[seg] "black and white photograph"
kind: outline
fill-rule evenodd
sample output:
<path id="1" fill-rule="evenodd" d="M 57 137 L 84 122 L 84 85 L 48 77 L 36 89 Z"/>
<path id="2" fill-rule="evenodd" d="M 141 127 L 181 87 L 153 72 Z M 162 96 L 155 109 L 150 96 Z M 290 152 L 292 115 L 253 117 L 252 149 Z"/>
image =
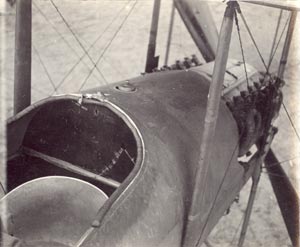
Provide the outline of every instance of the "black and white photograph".
<path id="1" fill-rule="evenodd" d="M 300 247 L 299 211 L 300 181 L 300 38 L 300 0 L 0 0 L 0 247 L 265 247 Z"/>

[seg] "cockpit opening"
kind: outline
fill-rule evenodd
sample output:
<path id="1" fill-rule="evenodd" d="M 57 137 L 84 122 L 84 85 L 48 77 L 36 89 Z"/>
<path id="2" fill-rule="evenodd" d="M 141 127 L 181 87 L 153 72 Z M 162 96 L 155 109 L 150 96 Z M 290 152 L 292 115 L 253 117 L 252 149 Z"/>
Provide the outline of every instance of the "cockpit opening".
<path id="1" fill-rule="evenodd" d="M 133 129 L 124 116 L 110 105 L 104 104 L 90 100 L 86 100 L 80 103 L 76 101 L 68 99 L 66 100 L 59 100 L 40 106 L 32 116 L 22 131 L 23 137 L 21 145 L 18 149 L 17 155 L 13 155 L 8 161 L 7 170 L 7 186 L 9 191 L 24 183 L 37 178 L 47 176 L 68 176 L 84 180 L 96 186 L 102 190 L 108 195 L 111 195 L 128 176 L 136 165 L 138 154 L 138 141 Z"/>

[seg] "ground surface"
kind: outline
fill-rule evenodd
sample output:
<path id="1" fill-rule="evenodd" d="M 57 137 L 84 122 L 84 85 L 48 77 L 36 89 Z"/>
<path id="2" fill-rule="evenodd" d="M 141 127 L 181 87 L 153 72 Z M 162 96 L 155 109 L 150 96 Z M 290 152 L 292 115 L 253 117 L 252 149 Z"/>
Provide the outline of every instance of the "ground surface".
<path id="1" fill-rule="evenodd" d="M 144 70 L 149 28 L 151 20 L 152 0 L 130 1 L 107 0 L 82 1 L 78 0 L 68 1 L 53 1 L 72 30 L 73 35 L 50 0 L 33 0 L 33 49 L 32 72 L 32 102 L 56 93 L 68 93 L 78 91 L 81 87 L 85 89 L 137 76 Z M 263 170 L 262 176 L 246 239 L 245 246 L 291 246 L 278 206 L 265 170 Z M 14 31 L 15 9 L 3 3 L 1 5 L 1 121 L 1 166 L 3 170 L 4 152 L 3 148 L 4 138 L 4 119 L 12 115 L 13 100 L 14 56 Z M 280 161 L 285 161 L 283 165 L 295 185 L 299 185 L 299 141 L 285 111 L 281 110 L 281 114 L 277 122 L 279 132 L 275 139 L 273 147 L 278 156 Z M 242 4 L 242 8 L 264 58 L 268 60 L 278 16 L 280 10 Z M 232 246 L 236 245 L 243 215 L 251 183 L 248 183 L 240 194 L 240 202 L 232 206 L 230 214 L 222 218 L 217 226 L 211 234 L 208 241 L 214 246 Z M 299 46 L 300 32 L 296 29 L 286 73 L 287 84 L 284 89 L 284 102 L 297 131 L 300 132 L 300 113 L 298 105 L 300 90 L 296 75 L 300 72 Z M 176 14 L 169 62 L 194 54 L 200 55 L 177 12 Z M 164 0 L 161 7 L 157 54 L 161 55 L 161 64 L 163 63 L 172 1 Z M 260 70 L 264 68 L 244 28 L 241 23 L 241 31 L 245 53 L 246 61 Z M 215 22 L 219 30 L 224 10 L 226 5 L 220 1 L 209 1 Z M 234 27 L 230 52 L 230 58 L 242 59 L 236 31 Z M 274 62 L 273 70 L 276 70 L 282 45 L 281 41 Z M 83 48 L 89 52 L 90 60 L 84 53 Z M 287 17 L 285 11 L 281 29 Z M 93 69 L 92 59 L 97 65 L 97 69 Z M 82 62 L 78 62 L 82 56 Z M 2 169 L 2 181 L 4 173 Z"/>

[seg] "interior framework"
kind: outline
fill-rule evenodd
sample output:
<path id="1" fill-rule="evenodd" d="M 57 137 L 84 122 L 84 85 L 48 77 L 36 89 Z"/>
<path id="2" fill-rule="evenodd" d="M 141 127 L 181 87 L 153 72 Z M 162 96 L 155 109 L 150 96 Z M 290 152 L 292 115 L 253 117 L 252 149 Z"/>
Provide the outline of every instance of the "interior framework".
<path id="1" fill-rule="evenodd" d="M 115 190 L 128 176 L 132 171 L 135 166 L 138 155 L 138 139 L 132 127 L 118 111 L 106 105 L 89 101 L 80 104 L 76 101 L 70 100 L 60 100 L 46 104 L 39 109 L 31 119 L 26 129 L 20 152 L 8 161 L 7 170 L 7 186 L 9 191 L 26 182 L 39 177 L 55 175 L 69 176 L 82 179 L 95 185 L 104 191 L 107 195 L 111 195 Z"/>

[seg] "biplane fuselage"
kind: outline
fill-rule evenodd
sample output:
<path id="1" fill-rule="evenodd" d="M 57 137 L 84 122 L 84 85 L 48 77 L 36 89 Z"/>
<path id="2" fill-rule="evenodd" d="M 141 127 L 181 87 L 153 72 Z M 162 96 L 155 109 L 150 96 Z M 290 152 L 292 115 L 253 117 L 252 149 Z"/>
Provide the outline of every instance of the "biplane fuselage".
<path id="1" fill-rule="evenodd" d="M 62 95 L 43 100 L 29 107 L 9 120 L 8 125 L 8 185 L 10 190 L 23 183 L 39 177 L 58 175 L 75 177 L 90 182 L 111 196 L 95 215 L 93 221 L 98 222 L 81 246 L 180 246 L 189 207 L 191 202 L 192 184 L 198 162 L 210 77 L 209 69 L 205 70 L 200 66 L 189 70 L 179 71 L 168 71 L 143 75 L 131 80 L 92 90 L 82 95 Z M 202 189 L 205 196 L 204 204 L 199 206 L 199 219 L 203 233 L 201 241 L 205 240 L 210 231 L 231 204 L 242 187 L 252 174 L 252 167 L 245 169 L 237 160 L 239 148 L 238 125 L 223 101 L 220 107 L 214 139 L 214 146 L 210 160 L 207 187 Z M 92 179 L 54 165 L 46 157 L 61 160 L 120 183 L 119 187 L 115 190 L 110 187 Z M 34 241 L 36 236 L 29 236 L 23 240 Z M 231 85 L 236 79 L 228 74 Z M 83 236 L 73 236 L 78 241 Z M 235 69 L 240 66 L 232 62 Z M 67 240 L 63 240 L 65 244 L 71 244 Z"/>
<path id="2" fill-rule="evenodd" d="M 236 1 L 229 1 L 223 19 L 217 48 L 215 47 L 217 34 L 208 36 L 202 29 L 193 2 L 175 1 L 175 5 L 206 61 L 215 60 L 214 65 L 210 63 L 192 68 L 189 64 L 180 71 L 172 71 L 172 67 L 164 66 L 161 72 L 142 75 L 137 78 L 88 91 L 82 94 L 61 95 L 49 98 L 23 109 L 30 101 L 30 82 L 31 36 L 20 28 L 16 40 L 17 47 L 22 47 L 22 39 L 26 39 L 26 48 L 17 49 L 29 53 L 16 52 L 15 112 L 19 112 L 7 122 L 7 187 L 9 192 L 0 200 L 2 227 L 5 245 L 17 242 L 24 246 L 198 246 L 203 243 L 212 229 L 231 204 L 245 183 L 252 176 L 253 182 L 239 242 L 240 247 L 243 243 L 252 207 L 262 162 L 269 152 L 272 140 L 277 130 L 271 123 L 278 115 L 282 100 L 283 72 L 291 40 L 291 35 L 296 16 L 294 12 L 291 18 L 277 76 L 271 75 L 267 67 L 262 80 L 250 81 L 255 72 L 247 69 L 244 57 L 242 63 L 232 62 L 226 67 L 234 18 L 239 31 L 237 13 L 245 20 Z M 160 2 L 155 0 L 145 72 L 157 71 L 158 59 L 155 55 L 155 44 Z M 31 12 L 31 3 L 19 2 L 19 9 L 24 14 Z M 238 157 L 251 155 L 250 149 L 255 143 L 258 149 L 247 162 L 239 161 Z M 291 224 L 287 223 L 292 242 L 296 242 L 299 234 L 290 229 Z M 236 70 L 245 72 L 247 84 Z M 27 29 L 31 28 L 31 14 L 27 20 Z M 212 20 L 208 13 L 203 22 Z M 205 11 L 206 7 L 199 4 L 199 8 Z M 17 27 L 23 21 L 19 17 Z M 224 88 L 221 100 L 222 83 Z M 187 58 L 186 63 L 193 61 Z"/>

